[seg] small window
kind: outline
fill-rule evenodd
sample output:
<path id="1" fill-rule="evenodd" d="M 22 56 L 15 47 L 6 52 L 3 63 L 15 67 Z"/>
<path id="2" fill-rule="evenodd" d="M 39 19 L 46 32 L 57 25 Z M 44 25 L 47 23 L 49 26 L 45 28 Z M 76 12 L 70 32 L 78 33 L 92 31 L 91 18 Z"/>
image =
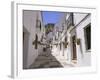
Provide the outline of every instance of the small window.
<path id="1" fill-rule="evenodd" d="M 86 50 L 90 50 L 91 48 L 91 24 L 88 25 L 84 28 L 85 38 Z"/>

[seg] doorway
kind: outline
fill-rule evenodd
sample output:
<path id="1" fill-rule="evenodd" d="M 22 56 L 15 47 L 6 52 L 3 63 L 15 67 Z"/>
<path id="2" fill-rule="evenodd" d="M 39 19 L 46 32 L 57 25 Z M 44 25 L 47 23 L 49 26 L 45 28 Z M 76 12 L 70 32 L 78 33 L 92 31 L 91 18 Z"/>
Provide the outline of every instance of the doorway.
<path id="1" fill-rule="evenodd" d="M 76 35 L 72 36 L 72 60 L 77 60 L 76 47 L 76 36 L 74 36 Z"/>

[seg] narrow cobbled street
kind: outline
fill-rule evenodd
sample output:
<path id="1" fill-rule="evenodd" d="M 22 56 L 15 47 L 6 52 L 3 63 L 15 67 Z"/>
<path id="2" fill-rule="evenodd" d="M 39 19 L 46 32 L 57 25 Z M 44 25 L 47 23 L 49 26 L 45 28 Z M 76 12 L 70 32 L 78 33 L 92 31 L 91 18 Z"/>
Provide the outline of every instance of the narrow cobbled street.
<path id="1" fill-rule="evenodd" d="M 42 68 L 58 68 L 56 67 L 62 68 L 63 66 L 66 67 L 74 67 L 74 65 L 70 64 L 69 64 L 64 60 L 62 60 L 62 64 L 55 58 L 56 57 L 51 54 L 52 50 L 51 52 L 50 48 L 47 48 L 46 50 L 41 53 L 40 54 L 35 61 L 36 62 L 32 62 L 34 63 L 30 66 L 30 69 L 34 69 L 39 68 L 37 69 Z"/>
<path id="2" fill-rule="evenodd" d="M 33 69 L 34 68 L 50 68 L 63 67 L 60 63 L 61 62 L 57 61 L 57 60 L 51 53 L 51 51 L 48 47 L 47 50 L 44 52 L 40 53 L 40 54 L 35 61 L 35 62 L 29 67 Z"/>

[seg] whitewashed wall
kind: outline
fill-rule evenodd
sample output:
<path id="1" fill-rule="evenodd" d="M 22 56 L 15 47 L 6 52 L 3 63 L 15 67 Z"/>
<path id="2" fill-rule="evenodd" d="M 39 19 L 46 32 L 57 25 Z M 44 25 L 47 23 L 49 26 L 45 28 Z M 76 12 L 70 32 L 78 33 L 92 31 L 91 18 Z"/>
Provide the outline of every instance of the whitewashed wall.
<path id="1" fill-rule="evenodd" d="M 77 45 L 77 54 L 78 62 L 79 66 L 89 66 L 91 62 L 91 52 L 87 51 L 86 50 L 85 40 L 84 33 L 84 27 L 86 27 L 90 22 L 91 24 L 91 16 L 88 16 L 85 20 L 81 22 L 82 23 L 78 25 L 76 29 L 77 38 L 80 38 L 81 40 L 81 46 L 79 45 Z M 78 19 L 77 17 L 76 20 Z M 82 47 L 82 52 L 81 50 Z"/>
<path id="2" fill-rule="evenodd" d="M 42 20 L 41 17 L 40 17 L 41 16 L 40 14 L 40 12 L 38 11 L 24 11 L 23 18 L 24 18 L 23 22 L 24 28 L 28 31 L 29 35 L 28 45 L 23 49 L 26 50 L 27 46 L 28 46 L 28 47 L 27 51 L 28 49 L 27 53 L 28 51 L 27 55 L 27 59 L 25 65 L 24 63 L 25 68 L 29 68 L 29 67 L 34 61 L 37 57 L 38 56 L 38 49 L 36 50 L 35 48 L 34 50 L 34 45 L 32 45 L 32 43 L 35 39 L 35 34 L 37 33 L 39 41 L 40 39 L 41 34 L 40 36 L 41 33 L 39 30 L 39 32 L 35 32 L 37 31 L 36 28 L 36 22 L 37 14 L 40 15 L 40 16 L 39 15 L 38 19 L 39 17 L 41 21 Z M 39 50 L 41 46 L 38 46 Z M 42 27 L 41 26 L 41 28 L 42 28 Z M 25 53 L 25 55 L 26 55 L 26 54 Z"/>
<path id="3" fill-rule="evenodd" d="M 86 13 L 75 13 L 73 14 L 74 18 L 74 24 L 76 25 L 88 14 Z"/>

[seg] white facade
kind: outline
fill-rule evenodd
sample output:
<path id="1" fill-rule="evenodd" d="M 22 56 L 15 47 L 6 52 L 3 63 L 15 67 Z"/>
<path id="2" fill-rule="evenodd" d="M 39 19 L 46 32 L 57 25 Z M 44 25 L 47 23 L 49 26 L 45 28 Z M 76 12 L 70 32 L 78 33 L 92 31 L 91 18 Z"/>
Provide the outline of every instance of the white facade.
<path id="1" fill-rule="evenodd" d="M 42 12 L 38 11 L 24 10 L 23 13 L 23 68 L 25 69 L 29 68 L 29 67 L 34 61 L 36 59 L 40 52 L 39 52 L 41 48 L 42 50 L 42 45 L 39 45 L 39 43 L 37 49 L 35 49 L 35 44 L 32 43 L 34 42 L 36 38 L 36 34 L 38 37 L 38 41 L 40 41 L 42 36 L 43 34 L 44 36 L 44 29 L 42 19 L 41 13 Z"/>
<path id="2" fill-rule="evenodd" d="M 77 52 L 78 62 L 79 66 L 87 66 L 91 65 L 91 49 L 87 50 L 86 49 L 85 37 L 84 28 L 91 23 L 91 15 L 89 14 L 85 14 L 81 15 L 83 17 L 84 19 L 78 26 L 77 24 L 76 30 L 76 34 L 78 39 L 80 39 L 80 43 L 81 41 L 80 45 L 76 45 L 77 47 Z M 77 15 L 81 16 L 80 15 L 81 14 L 75 14 Z M 87 17 L 87 15 L 88 15 L 88 16 Z M 85 16 L 86 16 L 86 17 L 85 18 Z M 76 20 L 77 22 L 77 19 Z"/>
<path id="3" fill-rule="evenodd" d="M 91 48 L 88 50 L 86 50 L 86 41 L 85 37 L 86 38 L 84 30 L 85 27 L 91 23 L 91 15 L 87 13 L 66 13 L 65 13 L 63 18 L 62 16 L 63 20 L 62 18 L 59 24 L 58 22 L 55 27 L 57 26 L 61 31 L 61 29 L 64 25 L 64 29 L 60 32 L 59 33 L 60 34 L 58 38 L 58 33 L 59 32 L 54 32 L 56 33 L 54 37 L 56 36 L 58 39 L 58 44 L 57 48 L 55 45 L 54 47 L 55 51 L 54 49 L 55 53 L 57 51 L 58 53 L 56 54 L 59 54 L 59 58 L 62 58 L 66 60 L 66 62 L 72 63 L 76 65 L 77 66 L 90 66 L 91 64 Z M 65 36 L 67 40 L 66 43 L 67 41 L 67 47 L 64 47 L 65 43 L 63 45 L 63 42 L 65 42 Z M 54 42 L 56 41 L 53 38 Z M 71 21 L 73 18 L 73 22 Z M 78 41 L 79 39 L 79 43 L 78 45 Z M 72 22 L 71 23 L 71 24 L 68 23 Z M 74 17 L 71 17 L 72 16 Z M 70 17 L 72 18 L 69 18 Z"/>

